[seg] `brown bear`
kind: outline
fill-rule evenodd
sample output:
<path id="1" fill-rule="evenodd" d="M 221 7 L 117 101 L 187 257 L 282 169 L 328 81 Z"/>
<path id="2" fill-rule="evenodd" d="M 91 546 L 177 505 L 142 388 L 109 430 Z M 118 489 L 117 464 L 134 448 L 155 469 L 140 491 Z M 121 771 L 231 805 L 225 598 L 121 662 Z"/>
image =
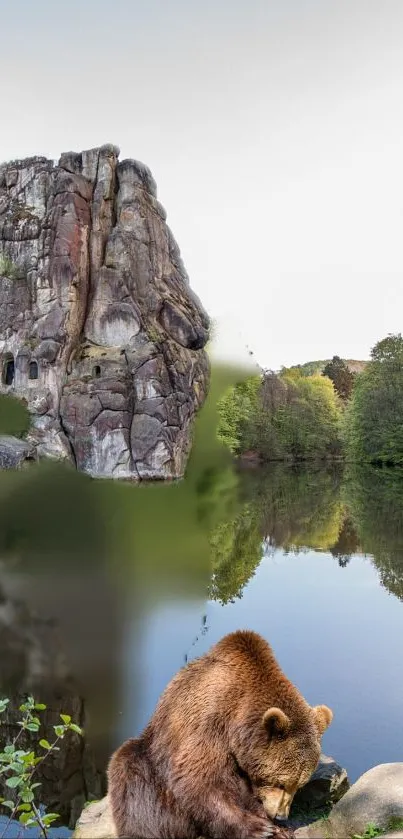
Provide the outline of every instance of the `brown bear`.
<path id="1" fill-rule="evenodd" d="M 143 837 L 147 839 L 241 839 L 265 839 L 273 834 L 273 819 L 287 819 L 294 793 L 308 781 L 319 761 L 321 736 L 332 720 L 332 711 L 325 705 L 311 707 L 281 670 L 268 643 L 253 631 L 241 630 L 225 636 L 203 656 L 184 667 L 167 686 L 149 723 L 140 737 L 126 741 L 112 756 L 108 770 L 108 794 L 118 837 Z"/>

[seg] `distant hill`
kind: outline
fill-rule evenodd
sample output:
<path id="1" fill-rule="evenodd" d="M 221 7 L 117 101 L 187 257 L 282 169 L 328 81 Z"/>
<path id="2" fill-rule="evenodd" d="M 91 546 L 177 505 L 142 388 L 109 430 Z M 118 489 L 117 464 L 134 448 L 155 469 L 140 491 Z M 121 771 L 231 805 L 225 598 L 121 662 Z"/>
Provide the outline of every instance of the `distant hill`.
<path id="1" fill-rule="evenodd" d="M 300 365 L 293 365 L 292 369 L 300 369 L 303 374 L 307 376 L 321 373 L 326 365 L 331 359 L 310 361 Z M 351 372 L 359 373 L 363 371 L 368 363 L 368 361 L 362 360 L 344 359 L 344 360 Z"/>

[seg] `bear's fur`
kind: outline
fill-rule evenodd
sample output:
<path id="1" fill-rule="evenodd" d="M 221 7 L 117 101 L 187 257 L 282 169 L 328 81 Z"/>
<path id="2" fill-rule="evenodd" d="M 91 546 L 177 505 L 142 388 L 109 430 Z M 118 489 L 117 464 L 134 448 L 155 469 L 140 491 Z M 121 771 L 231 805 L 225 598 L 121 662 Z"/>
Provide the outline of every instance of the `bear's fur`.
<path id="1" fill-rule="evenodd" d="M 272 818 L 286 818 L 295 792 L 308 781 L 319 760 L 321 735 L 330 723 L 333 715 L 327 706 L 310 707 L 296 688 L 283 674 L 267 642 L 255 632 L 238 631 L 224 637 L 203 656 L 184 667 L 170 682 L 161 697 L 152 718 L 140 738 L 127 740 L 112 756 L 108 770 L 108 792 L 118 837 L 143 837 L 147 839 L 241 839 L 263 839 L 272 835 Z"/>

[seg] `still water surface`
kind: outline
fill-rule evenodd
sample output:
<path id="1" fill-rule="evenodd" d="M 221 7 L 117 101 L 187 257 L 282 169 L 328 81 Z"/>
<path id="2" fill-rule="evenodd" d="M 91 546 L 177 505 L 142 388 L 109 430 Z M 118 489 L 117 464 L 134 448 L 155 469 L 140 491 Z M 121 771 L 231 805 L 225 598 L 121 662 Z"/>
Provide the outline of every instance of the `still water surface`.
<path id="1" fill-rule="evenodd" d="M 39 466 L 24 474 L 0 476 L 1 589 L 0 620 L 1 645 L 0 692 L 17 700 L 23 690 L 31 690 L 55 711 L 76 709 L 88 732 L 85 753 L 80 748 L 54 768 L 55 778 L 47 781 L 46 797 L 71 825 L 84 799 L 102 795 L 102 778 L 109 754 L 123 739 L 140 731 L 151 715 L 161 691 L 184 662 L 204 652 L 225 633 L 242 627 L 257 630 L 270 642 L 282 668 L 312 704 L 327 703 L 334 709 L 335 719 L 324 738 L 323 749 L 347 768 L 351 780 L 377 763 L 403 759 L 403 671 L 401 645 L 403 634 L 403 481 L 398 472 L 333 468 L 294 468 L 275 465 L 265 472 L 237 473 L 228 460 L 196 466 L 181 485 L 138 487 L 95 482 L 55 465 Z"/>

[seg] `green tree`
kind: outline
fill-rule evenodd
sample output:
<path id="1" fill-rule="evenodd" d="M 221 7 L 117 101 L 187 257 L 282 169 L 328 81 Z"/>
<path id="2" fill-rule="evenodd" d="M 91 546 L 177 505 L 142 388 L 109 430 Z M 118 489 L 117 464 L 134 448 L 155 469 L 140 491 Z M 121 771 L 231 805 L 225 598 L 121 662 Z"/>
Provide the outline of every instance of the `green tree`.
<path id="1" fill-rule="evenodd" d="M 219 440 L 226 444 L 232 453 L 239 454 L 252 447 L 256 431 L 256 421 L 260 406 L 261 376 L 252 376 L 230 387 L 218 403 L 218 414 L 219 418 L 218 433 Z"/>
<path id="2" fill-rule="evenodd" d="M 347 409 L 345 419 L 345 434 L 347 449 L 350 459 L 370 462 L 403 465 L 403 339 L 400 335 L 391 335 L 377 343 L 371 351 L 371 360 L 364 371 L 357 379 L 352 398 Z"/>
<path id="3" fill-rule="evenodd" d="M 395 366 L 399 366 L 403 365 L 403 339 L 401 333 L 390 334 L 385 338 L 376 343 L 371 352 L 371 358 L 373 361 L 390 363 Z"/>
<path id="4" fill-rule="evenodd" d="M 332 360 L 327 363 L 323 369 L 322 375 L 328 377 L 333 383 L 335 390 L 343 401 L 347 401 L 351 396 L 354 384 L 355 376 L 350 370 L 344 360 L 337 356 L 333 356 Z"/>
<path id="5" fill-rule="evenodd" d="M 280 377 L 268 371 L 263 378 L 253 377 L 230 389 L 219 403 L 219 418 L 218 437 L 227 444 L 233 453 L 238 455 L 248 450 L 257 451 L 265 461 L 289 459 L 293 460 L 323 458 L 339 454 L 341 450 L 341 409 L 331 381 L 319 375 L 307 377 L 284 370 Z"/>
<path id="6" fill-rule="evenodd" d="M 283 381 L 288 385 L 287 402 L 276 410 L 273 416 L 273 424 L 279 433 L 283 448 L 293 459 L 300 460 L 333 456 L 341 453 L 341 411 L 339 403 L 330 380 L 318 375 L 306 377 L 302 376 L 295 379 L 284 376 Z"/>

